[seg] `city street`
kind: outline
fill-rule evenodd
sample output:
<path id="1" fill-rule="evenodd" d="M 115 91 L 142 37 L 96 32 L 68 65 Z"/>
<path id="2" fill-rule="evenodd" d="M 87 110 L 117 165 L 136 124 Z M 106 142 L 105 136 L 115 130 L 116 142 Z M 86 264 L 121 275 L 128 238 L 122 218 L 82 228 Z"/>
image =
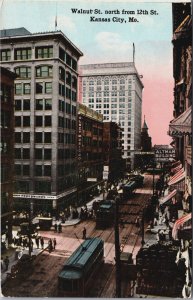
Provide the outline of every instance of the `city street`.
<path id="1" fill-rule="evenodd" d="M 104 230 L 95 230 L 95 220 L 86 220 L 76 225 L 63 227 L 62 233 L 56 233 L 53 231 L 41 231 L 41 235 L 47 238 L 56 238 L 57 244 L 55 250 L 49 254 L 48 251 L 45 251 L 35 259 L 33 271 L 32 269 L 27 277 L 27 275 L 25 276 L 7 280 L 2 290 L 4 296 L 25 297 L 29 296 L 34 297 L 52 297 L 57 296 L 57 285 L 58 275 L 63 265 L 67 259 L 82 242 L 82 231 L 83 227 L 86 227 L 87 233 L 87 237 L 101 237 L 105 242 L 104 250 L 105 262 L 97 276 L 95 277 L 95 281 L 89 292 L 88 297 L 98 297 L 107 298 L 115 296 L 115 266 L 114 231 L 114 227 Z M 122 251 L 132 253 L 134 259 L 141 245 L 141 237 L 138 232 L 138 228 L 133 224 L 123 226 L 125 227 L 120 226 L 120 242 Z M 145 175 L 144 186 L 143 188 L 137 190 L 130 200 L 128 199 L 130 203 L 133 202 L 138 203 L 141 205 L 132 207 L 131 211 L 139 212 L 147 202 L 152 194 L 152 175 Z M 124 291 L 126 294 L 122 297 L 127 297 L 129 292 L 124 285 Z M 130 208 L 126 208 L 130 211 Z"/>

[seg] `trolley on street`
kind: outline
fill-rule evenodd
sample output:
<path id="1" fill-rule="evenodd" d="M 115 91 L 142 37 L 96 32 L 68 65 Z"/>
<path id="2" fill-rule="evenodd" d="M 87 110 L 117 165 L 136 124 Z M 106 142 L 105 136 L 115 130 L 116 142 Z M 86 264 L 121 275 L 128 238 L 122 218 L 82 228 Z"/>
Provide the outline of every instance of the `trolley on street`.
<path id="1" fill-rule="evenodd" d="M 93 277 L 96 273 L 98 269 L 104 261 L 104 242 L 99 238 L 89 238 L 82 243 L 69 258 L 63 267 L 63 268 L 58 277 L 58 296 L 84 297 L 87 293 Z"/>

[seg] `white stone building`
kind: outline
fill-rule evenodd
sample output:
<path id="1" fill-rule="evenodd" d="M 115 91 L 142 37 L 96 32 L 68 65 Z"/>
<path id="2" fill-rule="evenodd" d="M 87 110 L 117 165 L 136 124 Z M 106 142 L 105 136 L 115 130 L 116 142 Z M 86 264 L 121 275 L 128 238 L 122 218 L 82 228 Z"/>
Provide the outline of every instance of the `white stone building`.
<path id="1" fill-rule="evenodd" d="M 144 86 L 133 62 L 125 62 L 121 63 L 111 63 L 97 64 L 81 65 L 79 73 L 79 101 L 100 113 L 102 113 L 104 117 L 104 121 L 111 121 L 119 123 L 123 129 L 123 148 L 124 152 L 123 157 L 126 161 L 127 168 L 133 168 L 134 164 L 134 152 L 140 149 L 141 145 L 140 137 L 141 133 L 142 90 Z"/>
<path id="2" fill-rule="evenodd" d="M 17 203 L 21 208 L 25 209 L 33 199 L 34 208 L 49 210 L 58 207 L 63 208 L 65 205 L 74 203 L 77 197 L 76 188 L 77 165 L 76 154 L 77 145 L 76 144 L 77 93 L 78 71 L 78 63 L 79 57 L 83 55 L 81 51 L 60 31 L 39 33 L 32 34 L 24 28 L 18 28 L 14 29 L 0 30 L 0 65 L 9 69 L 17 74 L 14 93 L 15 111 L 15 186 L 14 203 Z"/>

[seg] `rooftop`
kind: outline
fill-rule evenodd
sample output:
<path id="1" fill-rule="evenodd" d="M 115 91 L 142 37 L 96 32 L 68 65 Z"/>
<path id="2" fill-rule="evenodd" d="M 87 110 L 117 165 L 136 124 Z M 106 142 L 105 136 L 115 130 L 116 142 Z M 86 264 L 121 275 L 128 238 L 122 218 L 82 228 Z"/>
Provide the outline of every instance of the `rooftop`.
<path id="1" fill-rule="evenodd" d="M 21 28 L 5 29 L 0 30 L 0 36 L 1 38 L 6 37 L 18 36 L 31 35 L 31 34 L 26 28 L 22 27 Z"/>

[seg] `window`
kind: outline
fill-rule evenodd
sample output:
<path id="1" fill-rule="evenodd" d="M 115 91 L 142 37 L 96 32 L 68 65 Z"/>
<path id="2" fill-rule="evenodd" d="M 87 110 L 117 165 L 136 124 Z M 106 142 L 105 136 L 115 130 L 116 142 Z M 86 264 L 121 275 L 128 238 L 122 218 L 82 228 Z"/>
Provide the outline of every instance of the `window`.
<path id="1" fill-rule="evenodd" d="M 15 49 L 14 56 L 15 56 L 15 60 L 26 60 L 31 59 L 31 48 L 24 48 L 20 49 Z"/>
<path id="2" fill-rule="evenodd" d="M 20 127 L 21 125 L 21 117 L 19 116 L 15 116 L 15 125 L 16 127 Z"/>
<path id="3" fill-rule="evenodd" d="M 36 181 L 35 184 L 35 192 L 40 193 L 51 193 L 51 182 L 45 181 Z"/>
<path id="4" fill-rule="evenodd" d="M 77 68 L 77 61 L 72 58 L 72 67 L 76 72 Z"/>
<path id="5" fill-rule="evenodd" d="M 112 82 L 112 84 L 117 84 L 117 80 L 115 79 L 113 79 Z"/>
<path id="6" fill-rule="evenodd" d="M 36 77 L 52 77 L 52 66 L 38 66 L 40 67 L 36 67 Z"/>
<path id="7" fill-rule="evenodd" d="M 30 116 L 23 116 L 23 127 L 29 127 L 30 125 Z"/>
<path id="8" fill-rule="evenodd" d="M 75 89 L 77 89 L 77 79 L 74 75 L 72 78 L 72 87 Z"/>
<path id="9" fill-rule="evenodd" d="M 28 148 L 23 148 L 23 159 L 30 159 L 30 149 Z"/>
<path id="10" fill-rule="evenodd" d="M 125 84 L 125 79 L 120 79 L 120 84 Z"/>
<path id="11" fill-rule="evenodd" d="M 43 124 L 43 117 L 41 116 L 36 116 L 35 118 L 35 122 L 36 126 L 42 126 Z"/>
<path id="12" fill-rule="evenodd" d="M 17 159 L 21 159 L 21 148 L 15 148 L 15 158 Z"/>
<path id="13" fill-rule="evenodd" d="M 1 61 L 6 61 L 11 60 L 11 50 L 9 49 L 4 49 L 0 51 L 1 55 Z"/>
<path id="14" fill-rule="evenodd" d="M 36 147 L 35 152 L 35 159 L 42 159 L 43 157 L 43 150 L 41 149 L 37 149 Z"/>
<path id="15" fill-rule="evenodd" d="M 60 84 L 59 82 L 59 95 L 64 96 L 65 96 L 65 85 L 64 84 Z"/>
<path id="16" fill-rule="evenodd" d="M 45 110 L 51 110 L 52 108 L 52 100 L 50 99 L 45 99 Z"/>
<path id="17" fill-rule="evenodd" d="M 65 81 L 65 70 L 61 67 L 59 67 L 59 79 L 63 81 Z"/>
<path id="18" fill-rule="evenodd" d="M 60 46 L 59 48 L 59 58 L 64 61 L 65 61 L 65 52 Z"/>
<path id="19" fill-rule="evenodd" d="M 31 78 L 31 68 L 29 67 L 17 67 L 16 69 L 15 67 L 15 73 L 19 76 L 17 77 L 24 78 Z"/>
<path id="20" fill-rule="evenodd" d="M 21 132 L 15 132 L 15 143 L 21 143 Z"/>
<path id="21" fill-rule="evenodd" d="M 30 132 L 23 132 L 23 143 L 30 143 Z"/>
<path id="22" fill-rule="evenodd" d="M 51 132 L 45 132 L 44 135 L 44 142 L 47 143 L 51 143 Z"/>
<path id="23" fill-rule="evenodd" d="M 23 165 L 23 176 L 29 176 L 30 174 L 30 166 L 28 165 Z"/>
<path id="24" fill-rule="evenodd" d="M 40 83 L 36 83 L 36 93 L 38 94 L 42 94 L 43 92 L 43 83 L 42 83 L 38 82 Z"/>
<path id="25" fill-rule="evenodd" d="M 46 82 L 45 85 L 45 93 L 49 94 L 52 93 L 52 83 L 50 82 Z"/>
<path id="26" fill-rule="evenodd" d="M 111 104 L 111 108 L 117 108 L 117 104 Z"/>
<path id="27" fill-rule="evenodd" d="M 44 149 L 44 159 L 47 160 L 51 160 L 51 149 Z"/>
<path id="28" fill-rule="evenodd" d="M 13 169 L 15 169 L 15 173 L 17 176 L 21 176 L 22 174 L 21 165 L 19 164 L 15 164 L 15 168 Z"/>
<path id="29" fill-rule="evenodd" d="M 20 83 L 16 84 L 15 85 L 15 94 L 17 95 L 21 95 L 22 93 L 22 84 Z"/>
<path id="30" fill-rule="evenodd" d="M 43 110 L 43 99 L 36 99 L 36 110 Z"/>
<path id="31" fill-rule="evenodd" d="M 51 116 L 45 116 L 45 124 L 43 125 L 48 126 L 52 126 L 52 120 Z"/>
<path id="32" fill-rule="evenodd" d="M 71 85 L 71 74 L 68 72 L 66 72 L 66 84 Z"/>
<path id="33" fill-rule="evenodd" d="M 30 100 L 24 99 L 23 102 L 23 110 L 30 110 Z"/>
<path id="34" fill-rule="evenodd" d="M 35 143 L 42 143 L 43 139 L 42 132 L 36 132 L 35 135 Z"/>
<path id="35" fill-rule="evenodd" d="M 35 52 L 35 58 L 52 58 L 53 56 L 53 46 L 43 46 L 41 47 L 36 47 Z"/>
<path id="36" fill-rule="evenodd" d="M 31 92 L 31 87 L 30 83 L 24 83 L 23 88 L 23 93 L 26 94 L 30 94 Z"/>
<path id="37" fill-rule="evenodd" d="M 66 97 L 69 99 L 71 99 L 71 89 L 70 89 L 66 87 Z"/>
<path id="38" fill-rule="evenodd" d="M 21 109 L 21 100 L 15 100 L 15 109 L 16 111 L 20 111 Z"/>
<path id="39" fill-rule="evenodd" d="M 51 166 L 49 165 L 45 165 L 44 168 L 44 176 L 51 176 Z"/>
<path id="40" fill-rule="evenodd" d="M 42 165 L 36 165 L 35 168 L 35 176 L 42 176 L 43 174 L 42 169 Z"/>
<path id="41" fill-rule="evenodd" d="M 71 63 L 72 59 L 70 55 L 66 53 L 66 60 L 67 66 L 68 64 L 71 68 Z"/>

